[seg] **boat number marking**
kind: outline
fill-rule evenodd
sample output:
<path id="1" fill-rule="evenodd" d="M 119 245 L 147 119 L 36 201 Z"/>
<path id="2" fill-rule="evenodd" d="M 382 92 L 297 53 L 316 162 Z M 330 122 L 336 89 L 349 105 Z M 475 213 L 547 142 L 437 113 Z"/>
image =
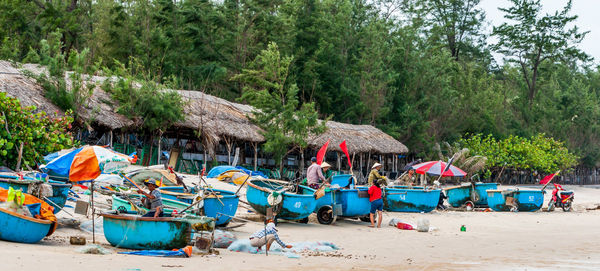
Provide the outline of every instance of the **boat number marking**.
<path id="1" fill-rule="evenodd" d="M 399 195 L 399 197 L 401 200 L 405 200 L 406 196 L 407 195 Z"/>
<path id="2" fill-rule="evenodd" d="M 534 196 L 529 196 L 529 201 L 532 202 L 534 201 Z"/>
<path id="3" fill-rule="evenodd" d="M 300 208 L 301 206 L 301 202 L 296 202 L 294 206 L 296 208 Z"/>

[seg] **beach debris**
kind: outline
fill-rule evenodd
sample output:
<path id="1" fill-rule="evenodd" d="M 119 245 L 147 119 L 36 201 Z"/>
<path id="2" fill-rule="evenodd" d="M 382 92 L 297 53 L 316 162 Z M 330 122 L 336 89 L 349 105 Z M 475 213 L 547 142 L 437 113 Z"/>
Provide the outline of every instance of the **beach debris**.
<path id="1" fill-rule="evenodd" d="M 319 253 L 323 253 L 332 252 L 340 249 L 336 245 L 330 242 L 299 242 L 297 243 L 291 243 L 292 248 L 288 249 L 283 249 L 278 243 L 273 243 L 269 251 L 269 255 L 283 255 L 289 258 L 300 258 L 299 254 L 312 252 Z M 233 242 L 227 249 L 231 251 L 251 253 L 252 254 L 265 254 L 264 247 L 263 249 L 259 249 L 250 245 L 250 239 L 240 239 Z"/>
<path id="2" fill-rule="evenodd" d="M 233 242 L 237 240 L 236 236 L 232 233 L 227 231 L 223 231 L 218 229 L 214 231 L 214 242 L 213 246 L 216 248 L 228 248 Z"/>
<path id="3" fill-rule="evenodd" d="M 86 254 L 97 254 L 104 255 L 111 254 L 113 251 L 109 249 L 103 247 L 97 244 L 89 244 L 91 245 L 87 245 L 77 250 L 78 252 Z"/>
<path id="4" fill-rule="evenodd" d="M 428 232 L 430 227 L 429 222 L 429 220 L 425 218 L 422 218 L 418 220 L 417 225 L 417 231 L 420 232 Z"/>
<path id="5" fill-rule="evenodd" d="M 81 222 L 79 220 L 71 218 L 66 218 L 62 217 L 64 218 L 58 218 L 58 228 L 68 228 L 79 229 Z"/>
<path id="6" fill-rule="evenodd" d="M 85 245 L 86 243 L 86 238 L 81 236 L 71 236 L 70 239 L 70 244 L 73 245 Z"/>
<path id="7" fill-rule="evenodd" d="M 466 232 L 466 226 L 464 225 L 462 225 L 460 229 L 461 232 Z"/>

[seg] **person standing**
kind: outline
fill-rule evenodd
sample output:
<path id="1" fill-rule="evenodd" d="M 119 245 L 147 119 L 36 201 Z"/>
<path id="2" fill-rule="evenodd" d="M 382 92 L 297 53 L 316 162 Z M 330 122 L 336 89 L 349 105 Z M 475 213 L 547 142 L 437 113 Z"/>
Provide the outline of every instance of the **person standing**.
<path id="1" fill-rule="evenodd" d="M 316 157 L 312 157 L 311 160 L 312 164 L 308 167 L 307 172 L 307 182 L 308 186 L 314 189 L 318 189 L 319 187 L 319 182 L 322 181 L 323 183 L 327 183 L 327 181 L 323 174 L 322 168 L 318 163 L 317 165 L 317 161 Z"/>
<path id="2" fill-rule="evenodd" d="M 160 191 L 156 188 L 158 188 L 157 181 L 153 179 L 149 179 L 144 182 L 150 191 L 150 193 L 147 193 L 142 190 L 137 191 L 145 196 L 142 200 L 146 208 L 150 210 L 142 217 L 153 217 L 155 218 L 164 216 L 162 210 L 163 206 L 162 197 Z"/>
<path id="3" fill-rule="evenodd" d="M 267 224 L 265 228 L 258 231 L 249 237 L 251 246 L 256 247 L 260 249 L 263 245 L 266 245 L 266 251 L 269 251 L 272 243 L 275 241 L 283 248 L 292 248 L 292 245 L 287 245 L 281 241 L 278 235 L 276 227 L 272 219 L 268 219 L 266 222 Z"/>
<path id="4" fill-rule="evenodd" d="M 370 187 L 376 182 L 380 180 L 382 180 L 384 185 L 388 186 L 387 185 L 388 181 L 386 177 L 380 175 L 379 170 L 383 166 L 379 163 L 375 163 L 372 167 L 372 169 L 368 177 L 368 186 Z"/>
<path id="5" fill-rule="evenodd" d="M 383 202 L 382 195 L 381 184 L 384 180 L 378 180 L 380 181 L 375 181 L 373 185 L 368 189 L 369 199 L 371 204 L 370 213 L 370 221 L 371 223 L 370 227 L 375 227 L 374 221 L 376 213 L 378 216 L 377 223 L 377 227 L 380 228 L 382 220 Z"/>

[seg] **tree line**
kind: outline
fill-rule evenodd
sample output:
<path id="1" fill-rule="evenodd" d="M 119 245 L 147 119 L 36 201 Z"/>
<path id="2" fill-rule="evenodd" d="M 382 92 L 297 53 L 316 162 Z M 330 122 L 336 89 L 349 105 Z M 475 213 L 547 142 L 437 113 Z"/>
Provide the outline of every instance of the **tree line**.
<path id="1" fill-rule="evenodd" d="M 594 166 L 599 161 L 600 71 L 591 58 L 576 47 L 586 34 L 577 28 L 577 16 L 572 15 L 570 0 L 561 10 L 548 14 L 542 13 L 540 0 L 511 0 L 511 7 L 502 10 L 509 22 L 496 27 L 489 26 L 479 0 L 284 0 L 148 0 L 144 1 L 122 0 L 15 0 L 0 2 L 0 57 L 18 62 L 43 61 L 44 40 L 60 39 L 60 51 L 65 63 L 80 61 L 83 53 L 87 62 L 78 66 L 93 67 L 95 73 L 112 74 L 125 70 L 132 74 L 141 74 L 169 87 L 202 91 L 231 100 L 268 104 L 268 95 L 259 99 L 246 91 L 259 85 L 257 73 L 268 71 L 269 66 L 257 71 L 256 58 L 272 44 L 287 63 L 285 79 L 277 89 L 294 89 L 280 93 L 293 93 L 299 101 L 292 103 L 299 111 L 306 103 L 315 108 L 320 117 L 349 123 L 374 125 L 398 139 L 416 153 L 433 154 L 436 142 L 458 142 L 468 134 L 491 136 L 499 140 L 515 137 L 535 139 L 541 133 L 560 141 L 579 156 L 583 165 Z M 122 98 L 133 93 L 120 91 L 112 94 Z M 502 61 L 495 61 L 493 54 L 502 55 Z"/>

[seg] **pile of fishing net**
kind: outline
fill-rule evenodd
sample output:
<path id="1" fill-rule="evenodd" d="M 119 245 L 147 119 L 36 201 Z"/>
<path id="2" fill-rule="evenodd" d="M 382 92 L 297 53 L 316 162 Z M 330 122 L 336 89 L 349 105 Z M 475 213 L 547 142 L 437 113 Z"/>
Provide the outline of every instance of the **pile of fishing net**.
<path id="1" fill-rule="evenodd" d="M 293 247 L 289 249 L 283 248 L 276 242 L 273 243 L 269 251 L 269 255 L 283 255 L 289 258 L 300 258 L 299 253 L 308 251 L 313 252 L 330 252 L 335 251 L 340 249 L 336 245 L 330 242 L 320 241 L 322 242 L 307 242 L 289 243 Z M 252 254 L 265 254 L 265 245 L 261 249 L 251 246 L 250 240 L 246 238 L 234 241 L 227 249 L 231 251 L 251 253 Z"/>

